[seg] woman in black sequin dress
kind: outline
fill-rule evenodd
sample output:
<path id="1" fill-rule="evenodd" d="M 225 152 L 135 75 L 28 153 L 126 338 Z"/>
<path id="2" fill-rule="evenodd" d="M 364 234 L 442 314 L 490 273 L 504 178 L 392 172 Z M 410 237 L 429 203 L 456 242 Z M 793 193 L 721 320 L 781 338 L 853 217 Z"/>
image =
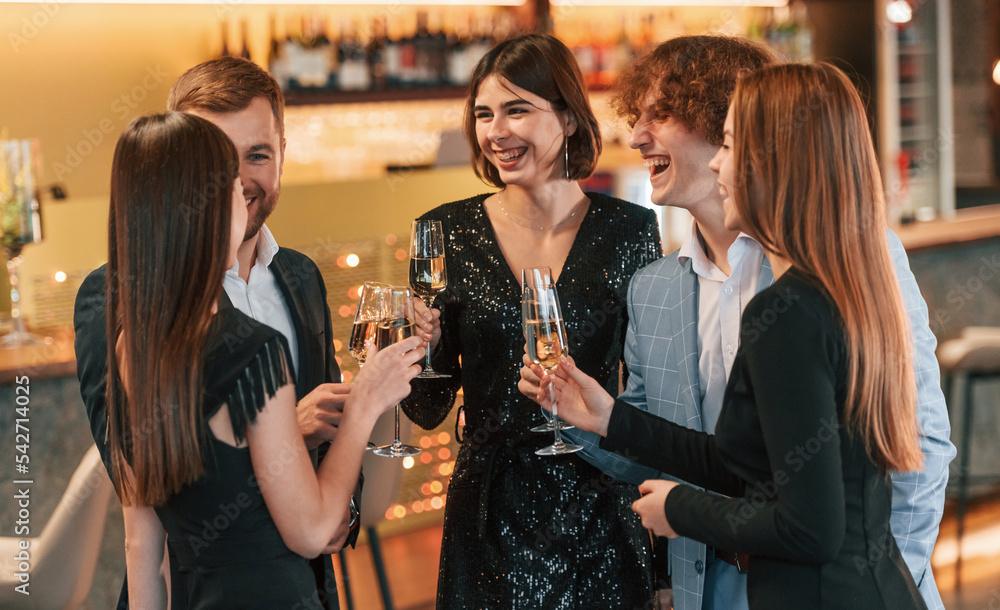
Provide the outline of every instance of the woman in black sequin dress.
<path id="1" fill-rule="evenodd" d="M 557 609 L 646 607 L 653 597 L 648 534 L 629 507 L 639 495 L 636 487 L 610 479 L 577 455 L 541 457 L 534 452 L 552 441 L 551 436 L 528 431 L 544 419 L 539 408 L 516 390 L 523 351 L 520 268 L 548 264 L 554 272 L 569 336 L 569 348 L 580 366 L 617 394 L 626 322 L 626 290 L 633 272 L 662 255 L 655 216 L 651 210 L 600 194 L 583 192 L 576 181 L 591 174 L 601 149 L 600 137 L 575 60 L 563 44 L 548 36 L 528 35 L 500 44 L 477 65 L 467 106 L 466 133 L 474 149 L 476 174 L 502 191 L 440 206 L 422 217 L 443 221 L 449 285 L 441 300 L 440 337 L 433 360 L 436 369 L 454 376 L 446 380 L 416 380 L 403 408 L 414 422 L 428 430 L 440 424 L 451 410 L 459 387 L 464 387 L 465 430 L 448 492 L 437 596 L 437 608 L 504 608 Z"/>

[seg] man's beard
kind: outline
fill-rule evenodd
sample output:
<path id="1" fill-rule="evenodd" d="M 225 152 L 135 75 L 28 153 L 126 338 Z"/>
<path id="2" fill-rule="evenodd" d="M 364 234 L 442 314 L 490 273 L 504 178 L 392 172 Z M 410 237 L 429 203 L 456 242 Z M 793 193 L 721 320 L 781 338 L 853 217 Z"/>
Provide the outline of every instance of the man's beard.
<path id="1" fill-rule="evenodd" d="M 261 199 L 252 217 L 248 219 L 247 226 L 244 238 L 244 242 L 256 237 L 264 223 L 271 214 L 276 206 L 279 192 L 274 192 Z"/>

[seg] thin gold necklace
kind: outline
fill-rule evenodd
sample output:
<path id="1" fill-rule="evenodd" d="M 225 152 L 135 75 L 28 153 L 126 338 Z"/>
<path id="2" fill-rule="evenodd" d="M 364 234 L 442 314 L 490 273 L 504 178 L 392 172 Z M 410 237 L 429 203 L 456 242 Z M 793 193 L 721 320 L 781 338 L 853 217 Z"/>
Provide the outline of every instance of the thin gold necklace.
<path id="1" fill-rule="evenodd" d="M 502 200 L 498 193 L 498 203 L 501 210 L 507 218 L 517 225 L 537 231 L 543 231 L 552 229 L 572 219 L 575 215 L 580 206 L 579 205 L 575 206 L 574 209 L 570 215 L 562 220 L 548 227 L 538 227 L 520 222 L 508 213 L 503 205 Z"/>

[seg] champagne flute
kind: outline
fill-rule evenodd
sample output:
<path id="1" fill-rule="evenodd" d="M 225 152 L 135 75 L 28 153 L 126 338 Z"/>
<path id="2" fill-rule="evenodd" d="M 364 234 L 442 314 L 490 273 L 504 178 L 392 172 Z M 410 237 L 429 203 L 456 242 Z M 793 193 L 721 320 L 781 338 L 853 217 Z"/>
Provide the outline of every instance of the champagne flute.
<path id="1" fill-rule="evenodd" d="M 559 364 L 567 343 L 565 328 L 555 286 L 551 284 L 539 286 L 530 284 L 525 286 L 523 293 L 524 329 L 528 355 L 531 360 L 540 365 L 547 377 Z M 556 455 L 572 453 L 582 450 L 582 446 L 563 442 L 560 433 L 561 425 L 553 425 L 554 443 L 535 452 L 539 455 Z M 550 383 L 549 390 L 554 421 L 558 421 L 558 409 L 553 387 Z"/>
<path id="2" fill-rule="evenodd" d="M 539 286 L 554 286 L 550 267 L 531 267 L 522 269 L 522 283 L 523 291 Z M 532 427 L 529 431 L 539 433 L 551 433 L 557 424 L 561 430 L 574 429 L 572 425 L 556 418 L 543 409 L 542 413 L 545 419 L 543 423 Z M 526 343 L 528 342 L 527 331 L 529 315 L 527 303 L 534 297 L 526 298 L 522 293 L 522 321 Z M 568 344 L 563 344 L 562 355 L 568 354 Z"/>
<path id="3" fill-rule="evenodd" d="M 444 291 L 447 285 L 447 273 L 445 265 L 443 231 L 440 220 L 414 220 L 412 224 L 410 254 L 409 284 L 414 293 L 420 298 L 429 309 L 438 294 Z M 424 369 L 416 378 L 450 378 L 452 375 L 435 372 L 431 365 L 431 348 L 429 342 L 426 349 Z"/>
<path id="4" fill-rule="evenodd" d="M 412 336 L 414 331 L 414 323 L 415 313 L 413 303 L 413 293 L 408 287 L 404 288 L 394 287 L 389 294 L 385 317 L 378 323 L 376 334 L 376 344 L 379 349 L 383 349 L 389 346 Z M 391 444 L 376 448 L 373 453 L 380 456 L 397 458 L 418 455 L 423 451 L 419 448 L 403 444 L 400 440 L 400 407 L 398 403 L 395 408 L 395 438 Z"/>
<path id="5" fill-rule="evenodd" d="M 349 340 L 349 351 L 358 363 L 360 369 L 364 366 L 367 353 L 367 341 L 376 341 L 376 333 L 379 322 L 385 317 L 392 286 L 376 282 L 365 282 L 362 287 L 359 302 Z M 365 450 L 374 450 L 375 444 L 369 441 Z"/>

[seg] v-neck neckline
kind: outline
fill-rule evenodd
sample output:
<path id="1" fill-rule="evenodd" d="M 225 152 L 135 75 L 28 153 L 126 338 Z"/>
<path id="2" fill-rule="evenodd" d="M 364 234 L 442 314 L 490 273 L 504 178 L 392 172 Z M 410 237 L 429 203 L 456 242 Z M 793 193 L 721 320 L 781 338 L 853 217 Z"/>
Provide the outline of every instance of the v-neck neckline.
<path id="1" fill-rule="evenodd" d="M 510 288 L 508 295 L 520 304 L 522 287 L 518 276 L 511 268 L 499 244 L 499 240 L 484 203 L 492 194 L 487 194 L 481 198 L 478 204 L 479 219 L 485 226 L 488 248 L 494 249 L 493 255 L 502 262 L 504 270 L 501 274 Z M 562 269 L 556 281 L 557 292 L 562 293 L 567 274 L 575 270 L 576 262 L 579 258 L 578 250 L 582 248 L 580 236 L 588 230 L 591 223 L 591 217 L 595 210 L 595 197 L 593 193 L 584 192 L 588 201 L 587 209 L 578 228 L 572 244 L 563 263 Z"/>

